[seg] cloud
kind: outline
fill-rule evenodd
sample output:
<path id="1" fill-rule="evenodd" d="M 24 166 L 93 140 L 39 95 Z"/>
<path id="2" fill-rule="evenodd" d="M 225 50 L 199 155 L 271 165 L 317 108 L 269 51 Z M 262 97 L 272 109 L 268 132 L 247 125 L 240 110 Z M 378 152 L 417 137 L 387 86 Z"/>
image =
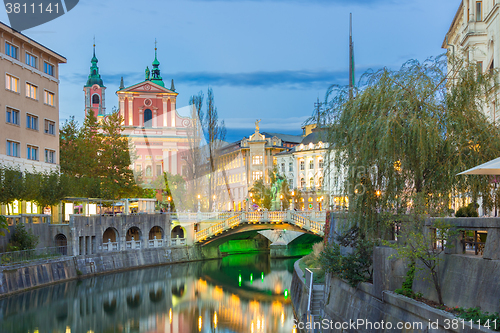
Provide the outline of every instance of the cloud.
<path id="1" fill-rule="evenodd" d="M 303 116 L 299 117 L 277 118 L 265 118 L 260 124 L 260 128 L 261 132 L 275 132 L 277 128 L 282 131 L 283 130 L 296 130 L 301 128 L 305 121 L 311 116 Z M 251 134 L 255 128 L 255 118 L 225 118 L 224 120 L 226 128 L 231 129 L 246 129 L 253 130 L 249 133 Z"/>
<path id="2" fill-rule="evenodd" d="M 347 84 L 348 72 L 344 71 L 290 70 L 282 71 L 261 71 L 242 73 L 203 72 L 180 72 L 167 75 L 174 79 L 176 84 L 200 86 L 208 86 L 255 87 L 260 87 L 264 88 L 273 87 L 285 87 L 295 89 L 311 88 L 316 87 L 323 88 L 332 84 Z M 118 85 L 122 76 L 126 87 L 144 80 L 144 76 L 137 73 L 125 73 L 121 74 L 103 74 L 102 77 L 105 85 Z M 67 83 L 78 84 L 85 84 L 88 74 L 73 73 L 69 75 L 61 75 L 61 79 Z M 164 82 L 168 85 L 169 79 L 164 78 Z"/>
<path id="3" fill-rule="evenodd" d="M 341 84 L 346 84 L 348 75 L 347 71 L 331 71 L 291 70 L 289 71 L 274 71 L 266 72 L 262 71 L 243 73 L 228 73 L 206 72 L 182 72 L 171 75 L 180 84 L 204 85 L 221 86 L 244 87 L 268 87 L 285 86 L 291 88 L 323 87 L 334 83 Z"/>

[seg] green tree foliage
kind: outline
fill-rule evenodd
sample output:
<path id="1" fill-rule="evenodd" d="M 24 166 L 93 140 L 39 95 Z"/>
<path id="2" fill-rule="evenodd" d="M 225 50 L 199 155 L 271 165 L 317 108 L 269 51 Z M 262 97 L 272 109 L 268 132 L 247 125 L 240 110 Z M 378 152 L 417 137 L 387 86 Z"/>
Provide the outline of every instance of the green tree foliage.
<path id="1" fill-rule="evenodd" d="M 31 229 L 27 230 L 23 223 L 18 223 L 20 224 L 16 224 L 15 228 L 10 240 L 10 248 L 17 250 L 27 250 L 34 249 L 37 245 L 39 241 L 39 236 L 35 235 Z"/>
<path id="2" fill-rule="evenodd" d="M 434 221 L 432 226 L 435 231 L 423 227 L 423 222 L 415 218 L 406 223 L 402 231 L 403 239 L 393 246 L 397 251 L 396 257 L 408 260 L 412 263 L 420 263 L 429 275 L 437 294 L 439 303 L 443 304 L 442 294 L 440 281 L 439 268 L 439 264 L 443 258 L 440 256 L 444 251 L 446 247 L 451 247 L 452 242 L 459 232 L 450 225 L 440 221 Z"/>
<path id="3" fill-rule="evenodd" d="M 475 203 L 470 203 L 469 205 L 461 207 L 458 209 L 455 215 L 457 217 L 478 217 L 478 210 L 477 212 L 478 205 Z"/>
<path id="4" fill-rule="evenodd" d="M 61 151 L 60 160 L 61 172 L 71 180 L 71 196 L 93 197 L 107 199 L 116 199 L 124 197 L 134 197 L 141 193 L 141 189 L 137 185 L 134 179 L 133 172 L 129 167 L 131 163 L 128 139 L 122 135 L 121 117 L 117 112 L 110 114 L 99 124 L 92 111 L 88 112 L 81 128 L 73 117 L 61 127 L 60 142 Z"/>
<path id="5" fill-rule="evenodd" d="M 355 287 L 361 282 L 372 281 L 373 270 L 372 266 L 373 262 L 373 249 L 376 244 L 376 242 L 365 239 L 358 227 L 353 227 L 344 234 L 336 236 L 336 241 L 327 245 L 321 253 L 318 260 L 324 270 L 348 281 L 351 286 Z M 343 255 L 342 247 L 346 248 L 351 250 L 345 250 Z"/>
<path id="6" fill-rule="evenodd" d="M 396 214 L 404 214 L 414 209 L 417 195 L 421 198 L 423 213 L 428 215 L 447 214 L 450 201 L 457 193 L 471 194 L 474 203 L 479 196 L 487 210 L 493 205 L 492 184 L 487 176 L 456 176 L 460 172 L 497 157 L 500 150 L 500 133 L 493 123 L 488 122 L 482 111 L 487 102 L 497 92 L 496 71 L 479 73 L 476 65 L 466 63 L 458 59 L 450 59 L 450 69 L 448 73 L 446 59 L 441 57 L 420 63 L 414 60 L 406 62 L 398 72 L 384 68 L 364 75 L 354 98 L 350 99 L 347 88 L 331 87 L 327 94 L 328 107 L 322 116 L 329 128 L 329 148 L 333 153 L 336 169 L 346 171 L 343 182 L 346 193 L 350 196 L 349 203 L 350 219 L 366 230 L 375 230 L 384 217 Z"/>
<path id="7" fill-rule="evenodd" d="M 25 192 L 22 185 L 23 183 L 23 177 L 21 172 L 19 168 L 15 168 L 7 166 L 0 166 L 0 204 L 7 205 L 11 203 L 16 200 L 21 200 Z M 7 206 L 7 213 L 10 214 L 13 213 L 9 211 L 9 206 Z"/>
<path id="8" fill-rule="evenodd" d="M 5 236 L 5 230 L 8 230 L 8 225 L 6 216 L 0 215 L 0 236 Z"/>
<path id="9" fill-rule="evenodd" d="M 164 172 L 162 177 L 156 180 L 154 184 L 154 188 L 161 189 L 160 192 L 162 199 L 159 204 L 162 208 L 167 209 L 170 205 L 170 211 L 177 211 L 178 208 L 183 210 L 188 208 L 193 207 L 193 203 L 190 197 L 187 196 L 186 182 L 184 178 L 180 175 L 173 175 L 167 172 Z M 158 183 L 162 181 L 162 184 Z M 167 199 L 170 198 L 170 201 Z"/>

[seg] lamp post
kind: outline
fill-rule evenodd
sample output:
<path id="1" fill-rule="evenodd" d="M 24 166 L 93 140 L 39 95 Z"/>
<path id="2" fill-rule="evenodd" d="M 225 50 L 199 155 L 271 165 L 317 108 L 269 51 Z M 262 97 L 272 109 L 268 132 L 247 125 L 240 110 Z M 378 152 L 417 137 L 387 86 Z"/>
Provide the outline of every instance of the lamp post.
<path id="1" fill-rule="evenodd" d="M 283 211 L 283 194 L 281 194 L 280 197 L 280 211 Z"/>
<path id="2" fill-rule="evenodd" d="M 171 204 L 170 206 L 171 197 L 169 196 L 167 197 L 168 205 L 168 212 L 172 211 L 171 210 Z"/>
<path id="3" fill-rule="evenodd" d="M 253 198 L 253 193 L 251 192 L 249 193 L 248 208 L 247 206 L 249 212 L 250 210 L 250 205 L 252 205 L 253 200 L 252 196 Z"/>
<path id="4" fill-rule="evenodd" d="M 198 212 L 201 212 L 200 202 L 201 196 L 199 193 L 197 197 L 198 199 Z"/>
<path id="5" fill-rule="evenodd" d="M 291 210 L 294 210 L 294 199 L 295 201 L 294 196 L 295 194 L 293 190 L 291 194 L 292 197 L 292 201 Z"/>

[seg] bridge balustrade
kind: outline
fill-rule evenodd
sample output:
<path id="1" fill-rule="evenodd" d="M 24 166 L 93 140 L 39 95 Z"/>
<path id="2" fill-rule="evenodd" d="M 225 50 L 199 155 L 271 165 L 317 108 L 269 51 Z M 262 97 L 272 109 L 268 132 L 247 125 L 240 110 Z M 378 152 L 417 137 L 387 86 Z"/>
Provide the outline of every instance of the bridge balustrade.
<path id="1" fill-rule="evenodd" d="M 103 243 L 103 251 L 105 252 L 109 252 L 118 251 L 118 242 L 109 242 L 107 243 Z"/>
<path id="2" fill-rule="evenodd" d="M 148 240 L 148 244 L 149 248 L 163 247 L 164 245 L 164 243 L 163 239 L 158 239 L 154 238 L 156 239 Z"/>
<path id="3" fill-rule="evenodd" d="M 256 222 L 273 223 L 282 222 L 292 224 L 308 231 L 310 231 L 320 235 L 323 233 L 324 223 L 322 218 L 321 222 L 312 220 L 306 216 L 313 216 L 320 217 L 325 214 L 322 212 L 306 212 L 284 211 L 265 211 L 263 212 L 232 212 L 228 214 L 226 219 L 202 230 L 199 230 L 195 235 L 195 240 L 198 242 L 202 242 L 209 238 L 241 224 L 244 223 L 258 223 Z"/>
<path id="4" fill-rule="evenodd" d="M 250 212 L 246 213 L 246 219 L 249 221 L 253 221 L 251 222 L 262 220 L 264 212 Z"/>
<path id="5" fill-rule="evenodd" d="M 268 212 L 268 219 L 273 222 L 280 222 L 284 220 L 285 220 L 287 214 L 286 212 L 278 211 L 270 211 L 272 212 Z"/>
<path id="6" fill-rule="evenodd" d="M 178 245 L 182 246 L 186 245 L 186 238 L 172 238 L 171 241 L 171 246 L 180 246 Z"/>
<path id="7" fill-rule="evenodd" d="M 140 240 L 138 241 L 133 240 L 131 241 L 126 241 L 126 248 L 127 250 L 134 249 L 141 249 L 141 245 L 142 245 Z"/>

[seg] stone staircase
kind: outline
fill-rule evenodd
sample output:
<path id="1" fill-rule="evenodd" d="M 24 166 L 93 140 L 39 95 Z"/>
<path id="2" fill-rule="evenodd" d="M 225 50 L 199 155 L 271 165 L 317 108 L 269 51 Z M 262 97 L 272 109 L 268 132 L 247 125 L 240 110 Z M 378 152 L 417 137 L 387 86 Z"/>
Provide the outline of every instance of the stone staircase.
<path id="1" fill-rule="evenodd" d="M 315 317 L 315 320 L 319 319 L 321 307 L 323 302 L 324 294 L 324 290 L 322 285 L 313 285 L 313 290 L 311 303 L 311 307 L 312 313 Z"/>

